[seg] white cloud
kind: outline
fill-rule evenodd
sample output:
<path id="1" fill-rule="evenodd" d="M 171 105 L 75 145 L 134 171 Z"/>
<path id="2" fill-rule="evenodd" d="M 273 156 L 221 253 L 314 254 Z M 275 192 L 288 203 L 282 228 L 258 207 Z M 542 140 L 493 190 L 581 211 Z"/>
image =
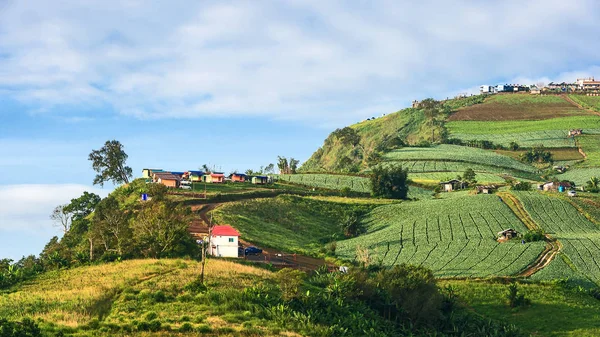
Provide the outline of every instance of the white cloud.
<path id="1" fill-rule="evenodd" d="M 85 191 L 92 192 L 106 197 L 108 191 L 77 184 L 48 185 L 38 184 L 34 184 L 28 185 L 24 184 L 22 185 L 0 185 L 0 233 L 5 232 L 19 232 L 34 233 L 42 231 L 48 233 L 52 225 L 49 215 L 56 206 L 67 203 L 73 198 L 79 197 Z"/>
<path id="2" fill-rule="evenodd" d="M 497 2 L 459 1 L 383 2 L 297 1 L 282 3 L 234 1 L 201 4 L 194 2 L 86 1 L 85 5 L 75 0 L 58 3 L 39 0 L 8 2 L 0 12 L 0 88 L 10 88 L 15 97 L 41 111 L 52 111 L 52 107 L 103 104 L 112 105 L 118 112 L 142 118 L 194 118 L 204 116 L 264 116 L 277 119 L 319 121 L 323 124 L 351 122 L 376 109 L 397 110 L 415 98 L 442 97 L 458 88 L 471 88 L 487 82 L 518 78 L 554 78 L 569 71 L 573 75 L 596 70 L 599 36 L 596 29 L 600 16 L 600 3 L 592 1 L 533 0 L 526 3 L 514 0 Z"/>

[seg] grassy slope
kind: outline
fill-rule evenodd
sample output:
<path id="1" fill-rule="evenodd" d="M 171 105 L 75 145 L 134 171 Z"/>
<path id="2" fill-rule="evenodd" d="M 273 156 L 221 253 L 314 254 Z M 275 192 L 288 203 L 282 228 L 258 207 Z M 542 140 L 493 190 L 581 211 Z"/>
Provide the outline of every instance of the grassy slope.
<path id="1" fill-rule="evenodd" d="M 206 271 L 209 292 L 195 295 L 184 290 L 185 285 L 197 278 L 200 267 L 197 262 L 180 260 L 133 260 L 47 273 L 10 293 L 0 296 L 0 317 L 18 320 L 25 316 L 43 320 L 44 329 L 60 328 L 77 336 L 111 336 L 124 334 L 136 336 L 146 336 L 151 334 L 135 331 L 136 322 L 148 320 L 153 315 L 162 325 L 161 331 L 151 335 L 160 336 L 171 336 L 165 325 L 169 325 L 170 329 L 176 330 L 185 322 L 189 322 L 195 330 L 184 335 L 196 336 L 199 331 L 210 332 L 214 335 L 232 336 L 254 331 L 255 335 L 278 335 L 281 330 L 271 322 L 254 315 L 250 306 L 243 303 L 233 303 L 232 298 L 240 298 L 243 289 L 261 282 L 272 282 L 273 274 L 264 270 L 220 260 L 209 260 Z"/>
<path id="2" fill-rule="evenodd" d="M 314 255 L 318 253 L 319 249 L 334 237 L 342 237 L 343 235 L 340 225 L 343 220 L 352 210 L 357 209 L 366 211 L 373 208 L 377 203 L 376 199 L 366 205 L 361 198 L 351 204 L 346 197 L 344 202 L 339 202 L 339 198 L 324 198 L 317 199 L 287 196 L 279 196 L 272 199 L 257 199 L 225 204 L 214 211 L 214 215 L 216 223 L 227 223 L 238 229 L 244 239 L 261 246 L 270 247 L 288 252 L 296 252 Z"/>
<path id="3" fill-rule="evenodd" d="M 508 228 L 516 228 L 520 233 L 527 230 L 516 216 L 495 195 L 468 195 L 463 193 L 453 198 L 405 203 L 378 207 L 366 216 L 363 220 L 367 233 L 351 239 L 338 242 L 337 253 L 343 258 L 353 260 L 359 248 L 368 249 L 374 261 L 381 261 L 386 266 L 400 263 L 421 264 L 432 269 L 439 277 L 479 277 L 505 275 L 510 275 L 518 272 L 532 262 L 543 249 L 543 244 L 539 242 L 523 245 L 519 242 L 511 242 L 500 244 L 495 241 L 495 236 L 498 231 Z"/>
<path id="4" fill-rule="evenodd" d="M 567 290 L 557 285 L 520 284 L 519 288 L 532 302 L 531 306 L 517 309 L 510 309 L 506 303 L 507 285 L 498 283 L 467 281 L 441 281 L 440 286 L 451 286 L 466 304 L 479 313 L 485 316 L 512 323 L 529 332 L 534 336 L 557 337 L 590 337 L 600 335 L 600 302 L 588 295 Z"/>
<path id="5" fill-rule="evenodd" d="M 595 96 L 573 95 L 569 95 L 570 98 L 585 108 L 592 109 L 590 110 L 600 111 L 600 98 L 599 96 Z"/>

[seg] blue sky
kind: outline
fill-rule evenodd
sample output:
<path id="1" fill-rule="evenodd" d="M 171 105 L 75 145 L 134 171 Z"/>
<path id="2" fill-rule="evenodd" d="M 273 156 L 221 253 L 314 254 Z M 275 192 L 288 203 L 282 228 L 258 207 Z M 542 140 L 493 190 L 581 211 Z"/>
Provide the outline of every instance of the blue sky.
<path id="1" fill-rule="evenodd" d="M 450 4 L 440 1 L 196 1 L 24 1 L 0 0 L 0 257 L 18 258 L 25 254 L 37 254 L 52 235 L 59 234 L 48 218 L 53 207 L 81 194 L 85 189 L 105 196 L 111 189 L 90 186 L 94 175 L 86 155 L 110 139 L 120 139 L 129 155 L 129 163 L 137 175 L 144 166 L 176 170 L 195 169 L 205 163 L 220 166 L 224 171 L 254 169 L 275 161 L 278 155 L 292 156 L 304 162 L 334 128 L 406 107 L 413 99 L 449 97 L 462 92 L 475 92 L 480 84 L 574 81 L 578 76 L 600 76 L 598 23 L 600 19 L 600 3 L 593 1 L 457 1 Z"/>

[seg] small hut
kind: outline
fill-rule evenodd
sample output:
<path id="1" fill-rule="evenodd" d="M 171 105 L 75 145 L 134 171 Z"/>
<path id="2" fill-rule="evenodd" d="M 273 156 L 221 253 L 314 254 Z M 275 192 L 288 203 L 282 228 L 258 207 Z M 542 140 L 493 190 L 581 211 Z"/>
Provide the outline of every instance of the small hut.
<path id="1" fill-rule="evenodd" d="M 467 185 L 468 184 L 464 182 L 457 179 L 453 179 L 445 182 L 439 182 L 442 186 L 444 191 L 449 192 L 456 190 L 464 189 Z"/>
<path id="2" fill-rule="evenodd" d="M 513 238 L 517 237 L 518 233 L 517 231 L 511 228 L 507 229 L 497 233 L 498 240 L 509 240 Z"/>
<path id="3" fill-rule="evenodd" d="M 497 186 L 493 185 L 478 185 L 480 186 L 476 186 L 477 193 L 487 194 L 491 194 L 495 192 L 497 190 Z"/>
<path id="4" fill-rule="evenodd" d="M 267 184 L 269 179 L 268 178 L 267 176 L 254 176 L 256 177 L 252 177 L 252 184 Z"/>

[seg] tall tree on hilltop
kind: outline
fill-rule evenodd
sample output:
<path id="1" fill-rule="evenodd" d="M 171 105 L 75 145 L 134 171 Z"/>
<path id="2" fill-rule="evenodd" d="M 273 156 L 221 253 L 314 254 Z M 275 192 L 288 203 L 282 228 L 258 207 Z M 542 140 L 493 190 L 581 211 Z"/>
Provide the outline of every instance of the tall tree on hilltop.
<path id="1" fill-rule="evenodd" d="M 111 181 L 116 184 L 127 184 L 132 176 L 132 169 L 126 165 L 126 161 L 129 156 L 124 152 L 122 144 L 119 141 L 113 140 L 111 141 L 107 141 L 101 149 L 92 151 L 89 155 L 89 160 L 92 161 L 92 168 L 98 173 L 93 182 L 94 185 L 98 184 L 102 186 L 106 182 Z"/>
<path id="2" fill-rule="evenodd" d="M 289 174 L 289 166 L 288 161 L 286 157 L 278 156 L 278 161 L 277 165 L 280 172 L 280 174 Z"/>
<path id="3" fill-rule="evenodd" d="M 299 162 L 300 161 L 293 158 L 290 158 L 289 163 L 289 169 L 290 173 L 295 174 L 297 171 L 298 166 Z"/>
<path id="4" fill-rule="evenodd" d="M 101 201 L 101 197 L 95 194 L 85 191 L 80 197 L 71 199 L 71 203 L 65 206 L 65 211 L 69 212 L 73 214 L 73 221 L 77 221 L 82 219 L 86 217 L 93 212 L 98 203 Z"/>
<path id="5" fill-rule="evenodd" d="M 60 205 L 55 207 L 53 211 L 50 216 L 50 218 L 54 223 L 55 225 L 63 230 L 63 233 L 67 233 L 70 230 L 73 219 L 73 213 L 68 210 L 68 205 Z"/>

